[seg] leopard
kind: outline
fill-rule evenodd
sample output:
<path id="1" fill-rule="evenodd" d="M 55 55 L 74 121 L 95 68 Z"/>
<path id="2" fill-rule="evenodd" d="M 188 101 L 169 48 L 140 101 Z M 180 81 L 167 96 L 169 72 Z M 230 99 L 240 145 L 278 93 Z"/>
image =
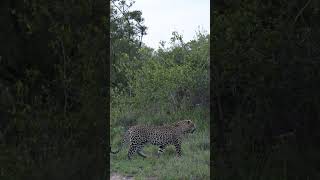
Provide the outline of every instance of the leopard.
<path id="1" fill-rule="evenodd" d="M 115 154 L 121 151 L 124 145 L 129 144 L 129 148 L 127 156 L 130 161 L 135 153 L 144 158 L 148 157 L 143 152 L 144 145 L 151 144 L 159 147 L 157 154 L 158 159 L 164 151 L 167 146 L 171 145 L 175 146 L 177 157 L 181 157 L 182 153 L 182 149 L 181 147 L 183 138 L 186 134 L 190 133 L 190 134 L 194 133 L 196 129 L 196 125 L 190 120 L 182 120 L 177 122 L 169 124 L 159 126 L 149 125 L 136 125 L 129 128 L 125 133 L 120 146 L 117 151 L 112 151 L 110 146 L 110 153 Z"/>

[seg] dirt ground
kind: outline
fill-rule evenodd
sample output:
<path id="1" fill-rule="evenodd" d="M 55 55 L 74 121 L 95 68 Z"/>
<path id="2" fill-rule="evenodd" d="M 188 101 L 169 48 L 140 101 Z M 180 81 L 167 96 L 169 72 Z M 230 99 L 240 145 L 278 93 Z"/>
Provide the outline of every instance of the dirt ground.
<path id="1" fill-rule="evenodd" d="M 116 173 L 112 173 L 110 179 L 111 180 L 133 180 L 135 179 L 131 176 L 123 176 L 119 174 Z"/>
<path id="2" fill-rule="evenodd" d="M 111 180 L 134 180 L 134 177 L 132 176 L 123 176 L 117 173 L 112 173 L 110 179 Z M 147 177 L 146 180 L 157 180 L 157 178 L 155 177 Z"/>

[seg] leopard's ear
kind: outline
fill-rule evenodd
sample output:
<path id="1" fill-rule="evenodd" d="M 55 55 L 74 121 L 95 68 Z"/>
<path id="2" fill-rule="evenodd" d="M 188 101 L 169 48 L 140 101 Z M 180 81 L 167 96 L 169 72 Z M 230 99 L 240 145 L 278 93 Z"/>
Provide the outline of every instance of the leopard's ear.
<path id="1" fill-rule="evenodd" d="M 192 122 L 189 120 L 187 120 L 187 123 L 190 124 Z"/>

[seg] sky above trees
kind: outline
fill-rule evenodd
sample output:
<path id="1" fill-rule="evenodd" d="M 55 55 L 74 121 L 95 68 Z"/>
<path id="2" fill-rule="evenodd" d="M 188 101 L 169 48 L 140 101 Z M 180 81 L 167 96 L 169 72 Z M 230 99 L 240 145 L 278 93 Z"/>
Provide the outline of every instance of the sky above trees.
<path id="1" fill-rule="evenodd" d="M 173 0 L 136 0 L 134 6 L 133 4 L 132 10 L 142 10 L 142 15 L 145 20 L 144 24 L 148 27 L 146 36 L 144 36 L 143 42 L 148 46 L 157 49 L 160 41 L 169 41 L 173 31 L 176 31 L 183 35 L 183 39 L 186 41 L 193 39 L 196 34 L 196 31 L 200 30 L 210 32 L 210 0 Z"/>

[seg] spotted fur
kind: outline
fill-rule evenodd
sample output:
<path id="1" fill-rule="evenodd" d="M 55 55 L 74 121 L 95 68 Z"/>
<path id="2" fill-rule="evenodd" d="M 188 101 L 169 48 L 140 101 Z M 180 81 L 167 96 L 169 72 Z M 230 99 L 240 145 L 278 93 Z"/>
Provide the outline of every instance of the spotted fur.
<path id="1" fill-rule="evenodd" d="M 110 147 L 110 152 L 114 154 L 118 153 L 122 149 L 123 145 L 129 143 L 128 159 L 131 159 L 132 155 L 137 152 L 137 154 L 145 158 L 146 156 L 142 151 L 144 146 L 147 144 L 157 145 L 159 148 L 157 155 L 160 156 L 160 155 L 168 145 L 174 145 L 178 156 L 181 156 L 181 148 L 182 138 L 184 134 L 189 133 L 193 133 L 196 128 L 194 123 L 190 120 L 183 120 L 172 124 L 160 126 L 137 125 L 130 128 L 128 130 L 125 134 L 120 148 L 116 151 L 112 151 Z"/>

